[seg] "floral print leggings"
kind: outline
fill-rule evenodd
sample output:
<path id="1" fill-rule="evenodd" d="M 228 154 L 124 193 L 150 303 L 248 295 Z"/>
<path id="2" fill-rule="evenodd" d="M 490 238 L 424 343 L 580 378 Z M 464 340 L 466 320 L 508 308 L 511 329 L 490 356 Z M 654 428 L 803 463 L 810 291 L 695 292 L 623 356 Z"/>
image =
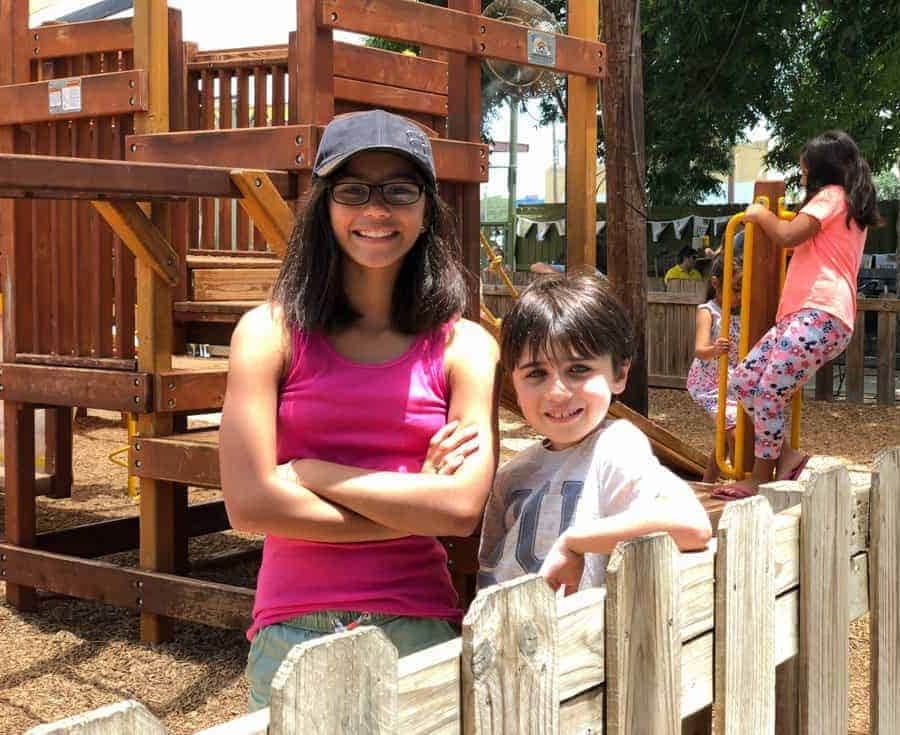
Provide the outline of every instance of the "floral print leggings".
<path id="1" fill-rule="evenodd" d="M 785 424 L 785 409 L 792 397 L 812 376 L 818 368 L 841 353 L 849 343 L 853 330 L 828 312 L 814 309 L 804 309 L 785 316 L 763 336 L 731 374 L 729 386 L 753 419 L 755 436 L 754 456 L 761 459 L 775 459 L 780 456 Z"/>

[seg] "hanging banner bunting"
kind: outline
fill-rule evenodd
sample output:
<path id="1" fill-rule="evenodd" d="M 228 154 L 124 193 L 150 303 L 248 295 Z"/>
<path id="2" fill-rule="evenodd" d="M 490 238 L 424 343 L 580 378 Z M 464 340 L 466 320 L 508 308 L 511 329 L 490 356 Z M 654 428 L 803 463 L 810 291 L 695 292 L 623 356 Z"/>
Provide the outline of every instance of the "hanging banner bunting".
<path id="1" fill-rule="evenodd" d="M 670 221 L 650 221 L 652 242 L 659 242 L 660 237 L 665 228 L 674 223 Z"/>
<path id="2" fill-rule="evenodd" d="M 675 220 L 673 223 L 675 233 L 677 239 L 682 239 L 684 233 L 688 226 L 693 221 L 693 216 L 688 216 Z"/>

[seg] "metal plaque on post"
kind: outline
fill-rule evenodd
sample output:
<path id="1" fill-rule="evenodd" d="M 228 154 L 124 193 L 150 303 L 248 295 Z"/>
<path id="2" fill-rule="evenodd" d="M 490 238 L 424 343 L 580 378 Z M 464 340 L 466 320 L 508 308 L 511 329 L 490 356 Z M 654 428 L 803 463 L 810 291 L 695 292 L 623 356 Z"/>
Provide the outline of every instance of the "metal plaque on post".
<path id="1" fill-rule="evenodd" d="M 82 82 L 80 77 L 48 80 L 48 106 L 50 114 L 59 114 L 76 113 L 82 111 Z"/>
<path id="2" fill-rule="evenodd" d="M 527 57 L 530 64 L 546 66 L 553 66 L 556 62 L 556 37 L 554 34 L 536 30 L 527 30 Z"/>

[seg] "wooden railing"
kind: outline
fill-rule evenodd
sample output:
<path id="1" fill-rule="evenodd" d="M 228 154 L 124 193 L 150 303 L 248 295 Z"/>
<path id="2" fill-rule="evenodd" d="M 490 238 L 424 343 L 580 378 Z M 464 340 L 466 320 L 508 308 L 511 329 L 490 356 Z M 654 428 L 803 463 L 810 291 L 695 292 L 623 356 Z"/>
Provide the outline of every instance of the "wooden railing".
<path id="1" fill-rule="evenodd" d="M 466 614 L 461 637 L 401 659 L 379 629 L 367 627 L 296 646 L 273 679 L 271 707 L 203 732 L 236 735 L 291 733 L 480 733 L 494 735 L 532 733 L 652 733 L 662 735 L 709 731 L 712 707 L 719 732 L 736 734 L 775 732 L 777 703 L 779 732 L 846 733 L 848 722 L 848 638 L 850 621 L 870 612 L 872 733 L 895 733 L 900 727 L 900 671 L 897 667 L 900 581 L 900 447 L 877 456 L 873 475 L 851 474 L 839 464 L 814 473 L 808 484 L 782 482 L 763 486 L 761 496 L 727 504 L 714 539 L 707 551 L 680 555 L 668 535 L 658 534 L 620 544 L 610 557 L 606 587 L 586 590 L 558 600 L 540 577 L 524 577 L 480 592 Z M 163 726 L 140 703 L 125 702 L 30 731 L 30 735 L 97 732 L 164 733 Z"/>

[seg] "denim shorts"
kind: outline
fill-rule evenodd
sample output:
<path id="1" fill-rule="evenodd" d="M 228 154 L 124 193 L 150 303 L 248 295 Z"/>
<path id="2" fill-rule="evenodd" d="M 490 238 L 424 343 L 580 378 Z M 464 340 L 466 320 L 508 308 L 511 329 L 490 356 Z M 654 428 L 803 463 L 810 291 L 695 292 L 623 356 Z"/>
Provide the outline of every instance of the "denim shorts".
<path id="1" fill-rule="evenodd" d="M 398 650 L 398 656 L 401 657 L 452 639 L 459 636 L 459 630 L 446 620 L 438 618 L 425 618 L 351 611 L 324 610 L 296 617 L 286 621 L 269 625 L 258 631 L 253 639 L 248 657 L 246 672 L 250 687 L 248 707 L 250 712 L 268 706 L 272 679 L 292 648 L 296 645 L 334 633 L 345 626 L 362 625 L 373 625 L 379 627 Z"/>

